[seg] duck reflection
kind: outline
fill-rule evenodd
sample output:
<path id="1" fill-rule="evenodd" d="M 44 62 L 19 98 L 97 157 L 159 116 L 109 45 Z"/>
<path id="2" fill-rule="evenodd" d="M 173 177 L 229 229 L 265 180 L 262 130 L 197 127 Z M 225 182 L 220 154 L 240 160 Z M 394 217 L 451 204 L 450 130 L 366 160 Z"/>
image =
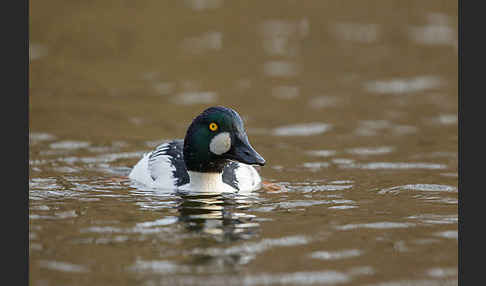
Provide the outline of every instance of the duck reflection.
<path id="1" fill-rule="evenodd" d="M 256 235 L 259 229 L 259 224 L 255 222 L 255 216 L 244 212 L 245 210 L 249 208 L 256 197 L 252 197 L 239 194 L 221 194 L 205 193 L 199 194 L 180 193 L 178 202 L 179 220 L 184 223 L 186 228 L 190 231 L 204 233 L 220 237 L 223 239 L 232 241 L 242 239 L 246 239 Z"/>

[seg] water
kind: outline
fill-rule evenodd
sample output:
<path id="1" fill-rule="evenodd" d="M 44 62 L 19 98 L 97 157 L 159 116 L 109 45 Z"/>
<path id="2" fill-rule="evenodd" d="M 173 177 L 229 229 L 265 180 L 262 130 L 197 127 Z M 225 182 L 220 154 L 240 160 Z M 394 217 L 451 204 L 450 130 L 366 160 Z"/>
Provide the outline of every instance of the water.
<path id="1" fill-rule="evenodd" d="M 458 285 L 458 231 L 457 22 L 457 2 L 348 1 L 331 2 L 194 0 L 173 2 L 141 1 L 108 5 L 52 1 L 31 3 L 30 49 L 29 228 L 29 279 L 31 285 L 437 285 Z M 182 138 L 192 118 L 206 107 L 219 104 L 234 108 L 243 116 L 251 143 L 268 163 L 259 170 L 265 180 L 277 187 L 248 194 L 187 194 L 147 188 L 124 177 L 143 154 L 166 139 Z"/>

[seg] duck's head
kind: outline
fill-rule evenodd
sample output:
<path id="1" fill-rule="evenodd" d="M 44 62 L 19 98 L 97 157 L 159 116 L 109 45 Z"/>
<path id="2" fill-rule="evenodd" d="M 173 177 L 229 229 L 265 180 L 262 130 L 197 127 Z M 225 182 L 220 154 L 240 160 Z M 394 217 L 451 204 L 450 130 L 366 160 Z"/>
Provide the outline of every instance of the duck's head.
<path id="1" fill-rule="evenodd" d="M 184 160 L 189 171 L 208 172 L 221 172 L 228 161 L 232 160 L 247 164 L 264 166 L 265 162 L 264 158 L 257 153 L 250 144 L 244 128 L 243 122 L 238 113 L 232 109 L 219 106 L 215 106 L 205 110 L 193 120 L 187 131 L 184 141 Z"/>

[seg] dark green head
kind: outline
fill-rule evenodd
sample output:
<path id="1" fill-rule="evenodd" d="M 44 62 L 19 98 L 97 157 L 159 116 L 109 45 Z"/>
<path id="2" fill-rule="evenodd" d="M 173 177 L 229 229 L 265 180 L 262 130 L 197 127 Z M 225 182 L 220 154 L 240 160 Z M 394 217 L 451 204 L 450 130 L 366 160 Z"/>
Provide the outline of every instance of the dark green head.
<path id="1" fill-rule="evenodd" d="M 253 148 L 250 144 L 244 128 L 243 122 L 237 112 L 229 108 L 219 106 L 208 108 L 195 118 L 188 129 L 184 141 L 184 159 L 187 169 L 191 171 L 206 172 L 221 172 L 228 161 L 232 160 L 247 164 L 264 165 L 265 161 Z"/>

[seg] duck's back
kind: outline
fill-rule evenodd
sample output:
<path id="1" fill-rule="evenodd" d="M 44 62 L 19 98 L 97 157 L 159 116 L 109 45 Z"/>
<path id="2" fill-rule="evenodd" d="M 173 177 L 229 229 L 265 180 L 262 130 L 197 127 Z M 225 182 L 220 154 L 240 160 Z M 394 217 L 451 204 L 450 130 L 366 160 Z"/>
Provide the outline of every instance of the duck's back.
<path id="1" fill-rule="evenodd" d="M 140 182 L 148 186 L 174 189 L 186 185 L 191 181 L 183 158 L 183 150 L 184 140 L 172 140 L 158 145 L 155 150 L 144 155 L 141 160 L 137 163 L 129 174 L 129 178 Z M 230 162 L 223 168 L 222 181 L 237 190 L 246 191 L 256 190 L 260 187 L 261 179 L 257 171 L 253 166 L 237 162 Z"/>

